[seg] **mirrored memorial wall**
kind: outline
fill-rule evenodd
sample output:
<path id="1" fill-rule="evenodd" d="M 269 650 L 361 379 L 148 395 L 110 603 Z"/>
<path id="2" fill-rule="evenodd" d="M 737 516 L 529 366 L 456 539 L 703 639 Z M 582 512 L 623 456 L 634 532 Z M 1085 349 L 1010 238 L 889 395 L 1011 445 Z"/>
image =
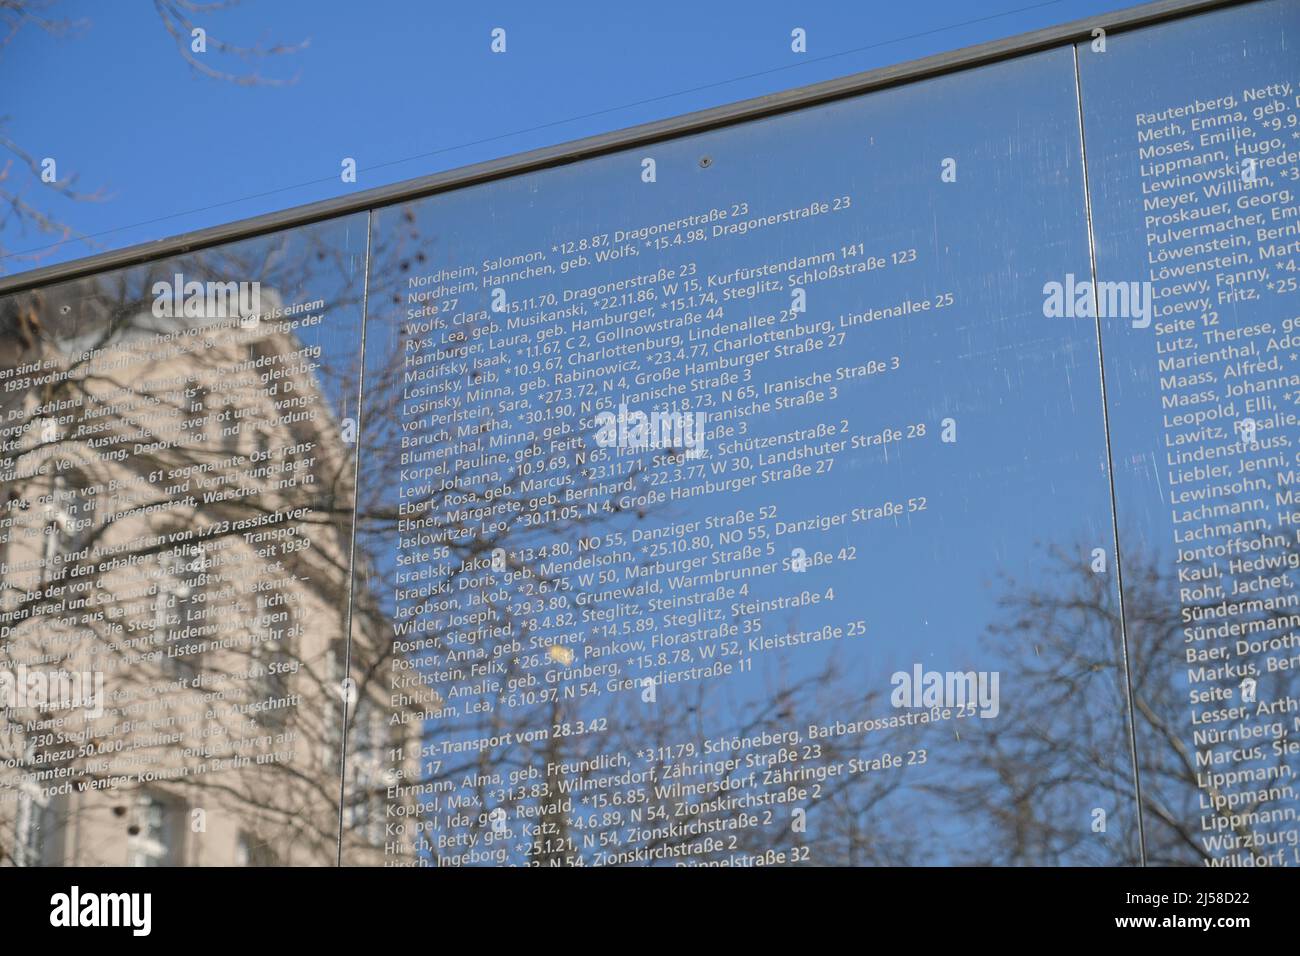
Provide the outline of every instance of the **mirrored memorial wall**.
<path id="1" fill-rule="evenodd" d="M 0 298 L 0 696 L 0 865 L 327 865 L 336 863 L 345 679 L 346 622 L 367 220 L 360 215 Z"/>
<path id="2" fill-rule="evenodd" d="M 1272 0 L 1115 37 L 1104 54 L 1079 46 L 1087 153 L 1101 306 L 1140 303 L 1140 310 L 1110 307 L 1102 325 L 1147 850 L 1151 864 L 1270 866 L 1300 863 L 1296 775 L 1300 758 L 1300 291 L 1300 6 Z"/>
<path id="3" fill-rule="evenodd" d="M 1140 859 L 1095 323 L 1044 319 L 1043 279 L 1089 269 L 1073 52 L 1069 46 L 972 71 L 375 210 L 367 329 L 356 622 L 391 641 L 354 652 L 363 703 L 351 727 L 342 860 L 434 864 L 1128 864 Z"/>
<path id="4" fill-rule="evenodd" d="M 1300 862 L 1294 781 L 1300 723 L 1295 480 L 1300 386 L 1297 5 L 1264 0 L 692 136 L 623 151 L 0 300 L 0 864 L 698 865 L 1111 864 L 1279 865 Z"/>

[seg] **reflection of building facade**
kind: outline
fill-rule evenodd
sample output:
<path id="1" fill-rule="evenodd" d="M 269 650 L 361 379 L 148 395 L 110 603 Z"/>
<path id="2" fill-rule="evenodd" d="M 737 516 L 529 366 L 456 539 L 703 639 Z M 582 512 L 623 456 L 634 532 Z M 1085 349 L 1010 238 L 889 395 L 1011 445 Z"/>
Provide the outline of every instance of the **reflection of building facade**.
<path id="1" fill-rule="evenodd" d="M 73 286 L 10 302 L 0 320 L 0 369 L 9 387 L 2 400 L 4 513 L 0 545 L 4 574 L 0 668 L 103 674 L 103 707 L 39 707 L 6 711 L 0 751 L 0 862 L 21 865 L 209 865 L 332 864 L 337 859 L 347 617 L 351 455 L 322 391 L 320 351 L 277 322 L 183 320 L 168 328 L 142 309 L 105 303 L 102 289 Z M 379 786 L 390 742 L 381 707 L 353 694 L 351 761 Z M 382 847 L 381 801 L 361 796 L 344 806 L 351 839 Z"/>
<path id="2" fill-rule="evenodd" d="M 365 337 L 338 323 L 343 355 L 362 350 L 365 364 L 331 377 L 307 320 L 320 303 L 250 328 L 238 321 L 156 322 L 141 295 L 111 294 L 139 272 L 109 273 L 74 294 L 0 300 L 0 665 L 70 675 L 44 705 L 0 709 L 0 863 L 305 863 L 572 864 L 1300 864 L 1297 788 L 1300 644 L 1294 416 L 1275 411 L 1299 372 L 1273 334 L 1290 321 L 1261 286 L 1291 253 L 1300 212 L 1269 156 L 1246 180 L 1217 154 L 1292 110 L 1273 87 L 1295 60 L 1283 42 L 1298 7 L 1266 0 L 1148 31 L 1148 10 L 1104 57 L 1077 30 L 1036 35 L 1013 61 L 1005 44 L 937 65 L 867 77 L 524 159 L 381 195 L 365 213 L 318 207 L 268 247 L 277 255 L 318 228 L 343 233 L 338 276 L 364 276 Z M 764 162 L 712 164 L 690 196 L 627 189 L 627 157 L 652 142 L 660 162 L 694 170 L 701 152 Z M 688 434 L 633 437 L 624 411 L 663 424 L 657 405 L 713 416 L 715 460 L 687 461 Z M 328 412 L 331 381 L 366 396 L 367 480 L 353 482 L 351 455 Z M 1147 193 L 1194 159 L 1223 178 L 1164 207 Z M 104 717 L 52 703 L 82 673 L 105 677 Z M 1091 262 L 1095 276 L 1070 323 L 1041 300 Z M 1164 262 L 1116 313 L 1096 280 Z M 1173 222 L 1194 211 L 1233 254 L 1185 244 Z M 936 142 L 962 143 L 964 188 L 922 156 Z M 1174 265 L 1204 274 L 1224 317 L 1172 281 Z M 1213 133 L 1197 142 L 1166 121 L 1183 101 Z M 620 435 L 586 440 L 590 418 L 616 406 Z M 934 698 L 890 694 L 891 674 L 934 687 Z M 809 182 L 838 197 L 831 216 L 811 213 Z M 286 222 L 236 226 L 255 242 Z M 870 164 L 855 160 L 863 128 L 873 129 Z M 1187 316 L 1141 333 L 1161 309 Z M 611 229 L 649 242 L 605 247 Z M 1266 215 L 1273 246 L 1249 242 Z M 760 187 L 763 211 L 734 200 Z M 1237 272 L 1252 253 L 1277 264 Z M 1139 163 L 1178 146 L 1187 158 Z"/>

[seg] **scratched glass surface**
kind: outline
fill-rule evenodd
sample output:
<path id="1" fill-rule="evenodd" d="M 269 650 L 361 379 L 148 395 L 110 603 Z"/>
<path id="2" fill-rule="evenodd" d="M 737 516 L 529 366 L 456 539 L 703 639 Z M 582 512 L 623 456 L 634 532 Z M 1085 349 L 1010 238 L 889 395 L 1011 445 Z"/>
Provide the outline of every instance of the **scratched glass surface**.
<path id="1" fill-rule="evenodd" d="M 1300 164 L 1300 67 L 1294 51 L 1300 36 L 1300 6 L 1265 1 L 1111 38 L 1104 53 L 1078 46 L 1097 263 L 1098 301 L 1131 299 L 1151 306 L 1142 317 L 1114 308 L 1101 320 L 1138 742 L 1138 760 L 1148 857 L 1152 864 L 1255 866 L 1300 863 L 1295 777 L 1300 751 L 1300 663 L 1296 483 L 1300 433 L 1300 337 L 1298 168 Z"/>
<path id="2" fill-rule="evenodd" d="M 336 863 L 344 699 L 344 661 L 356 413 L 367 216 L 363 214 L 0 298 L 0 721 L 0 865 L 326 865 Z"/>
<path id="3" fill-rule="evenodd" d="M 1086 273 L 1089 265 L 1073 53 L 1069 48 L 477 186 L 374 212 L 367 329 L 356 624 L 394 637 L 386 654 L 353 657 L 360 697 L 378 682 L 388 707 L 360 706 L 350 730 L 343 859 L 432 865 L 1121 864 L 1137 861 L 1136 824 L 1095 325 L 1043 317 L 1043 278 Z"/>

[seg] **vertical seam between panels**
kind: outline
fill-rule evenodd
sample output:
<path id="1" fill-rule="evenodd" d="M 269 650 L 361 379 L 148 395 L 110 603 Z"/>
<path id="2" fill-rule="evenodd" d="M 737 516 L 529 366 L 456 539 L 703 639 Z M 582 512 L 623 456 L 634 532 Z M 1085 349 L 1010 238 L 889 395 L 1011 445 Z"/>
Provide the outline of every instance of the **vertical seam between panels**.
<path id="1" fill-rule="evenodd" d="M 1112 531 L 1119 605 L 1121 649 L 1128 715 L 1129 741 L 1137 816 L 1139 861 L 1141 866 L 1147 866 L 1143 803 L 1139 767 L 1134 700 L 1125 604 L 1125 594 L 1118 522 L 1118 511 L 1102 338 L 1101 316 L 1095 315 L 1095 326 L 1104 436 L 1112 519 Z M 1078 48 L 1078 43 L 1072 45 L 1079 140 L 1082 164 L 1082 176 L 1085 220 L 1092 288 L 1095 298 L 1097 285 L 1097 261 L 1091 201 Z"/>
<path id="2" fill-rule="evenodd" d="M 366 212 L 366 237 L 361 305 L 361 320 L 356 401 L 356 431 L 353 455 L 353 481 L 351 511 L 352 516 L 348 558 L 347 600 L 345 618 L 345 649 L 343 665 L 343 682 L 351 678 L 351 664 L 353 609 L 356 586 L 356 552 L 361 453 L 365 371 L 366 367 L 366 333 L 368 322 L 368 302 L 373 216 L 373 209 Z M 339 688 L 343 706 L 339 758 L 340 767 L 336 856 L 336 866 L 341 868 L 346 785 L 349 703 L 348 684 L 344 683 Z"/>

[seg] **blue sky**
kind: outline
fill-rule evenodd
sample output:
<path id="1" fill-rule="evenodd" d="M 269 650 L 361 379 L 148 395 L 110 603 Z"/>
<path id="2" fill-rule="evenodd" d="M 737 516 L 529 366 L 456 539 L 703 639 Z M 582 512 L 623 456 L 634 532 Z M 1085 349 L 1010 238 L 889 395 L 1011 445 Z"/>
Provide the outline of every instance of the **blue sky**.
<path id="1" fill-rule="evenodd" d="M 76 175 L 78 189 L 104 191 L 104 201 L 72 203 L 53 195 L 17 162 L 7 184 L 93 242 L 73 241 L 49 249 L 51 238 L 11 222 L 0 233 L 0 275 L 17 272 L 561 142 L 999 38 L 1131 5 L 1113 0 L 1006 0 L 792 4 L 788 2 L 611 4 L 579 0 L 551 6 L 520 2 L 448 5 L 408 0 L 380 0 L 364 5 L 313 0 L 255 0 L 197 19 L 212 37 L 243 45 L 307 44 L 297 52 L 258 61 L 256 71 L 290 85 L 245 86 L 201 76 L 184 61 L 149 1 L 119 0 L 113 4 L 55 0 L 45 15 L 78 21 L 63 37 L 25 26 L 0 53 L 0 131 L 37 159 L 56 158 L 59 176 Z M 211 50 L 203 60 L 217 69 L 248 72 L 248 66 Z M 340 160 L 354 156 L 360 169 L 356 185 L 339 181 Z M 790 52 L 790 30 L 807 30 L 808 53 Z M 491 29 L 507 30 L 507 53 L 489 51 Z"/>

